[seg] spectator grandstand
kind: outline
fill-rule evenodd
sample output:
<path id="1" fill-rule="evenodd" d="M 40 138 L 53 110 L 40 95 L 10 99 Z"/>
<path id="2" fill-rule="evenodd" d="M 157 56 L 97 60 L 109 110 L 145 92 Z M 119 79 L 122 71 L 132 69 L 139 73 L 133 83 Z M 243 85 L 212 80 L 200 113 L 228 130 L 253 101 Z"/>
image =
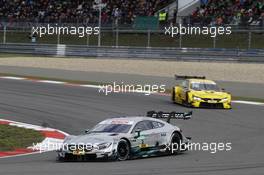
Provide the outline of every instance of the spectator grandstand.
<path id="1" fill-rule="evenodd" d="M 0 19 L 10 22 L 28 21 L 33 22 L 59 22 L 63 23 L 67 22 L 90 23 L 94 23 L 98 21 L 98 13 L 93 8 L 94 0 L 30 0 L 0 0 Z M 134 20 L 136 16 L 152 16 L 157 9 L 166 6 L 167 3 L 171 2 L 171 0 L 106 0 L 101 1 L 107 5 L 102 12 L 102 20 L 103 24 L 113 22 L 117 17 L 120 21 L 119 22 L 123 24 L 131 24 Z"/>
<path id="2" fill-rule="evenodd" d="M 93 8 L 96 0 L 0 0 L 0 43 L 6 44 L 11 43 L 57 44 L 74 45 L 99 46 L 107 46 L 158 47 L 168 47 L 231 48 L 263 48 L 264 14 L 263 10 L 264 4 L 264 0 L 102 0 L 106 5 L 102 11 L 102 18 L 101 35 L 86 35 L 80 38 L 78 35 L 70 35 L 54 33 L 40 37 L 32 35 L 33 29 L 44 28 L 48 26 L 59 27 L 66 26 L 83 27 L 97 27 L 99 12 Z M 169 35 L 164 35 L 164 26 L 175 26 L 178 24 L 198 26 L 221 25 L 238 25 L 238 27 L 232 27 L 232 34 L 227 36 L 219 36 L 212 38 L 208 35 L 179 35 L 172 37 Z M 241 27 L 241 25 L 257 26 L 259 27 Z M 184 13 L 180 13 L 180 9 L 184 9 Z"/>
<path id="3" fill-rule="evenodd" d="M 16 22 L 22 22 L 51 23 L 74 23 L 93 24 L 98 22 L 98 12 L 93 8 L 94 0 L 37 0 L 39 1 L 31 0 L 0 0 L 0 19 L 9 23 Z M 264 0 L 201 0 L 201 4 L 189 17 L 185 17 L 183 20 L 184 24 L 199 25 L 224 25 L 226 24 L 231 25 L 248 26 L 246 25 L 255 26 L 259 26 L 263 25 L 264 15 Z M 132 24 L 137 16 L 152 16 L 160 9 L 174 1 L 172 0 L 102 0 L 106 5 L 102 12 L 102 24 L 114 24 L 117 19 L 119 24 Z M 176 21 L 176 15 L 172 21 Z"/>
<path id="4" fill-rule="evenodd" d="M 189 22 L 193 25 L 197 24 L 208 25 L 223 25 L 227 24 L 236 26 L 237 25 L 246 26 L 250 25 L 251 26 L 258 26 L 262 25 L 264 18 L 264 0 L 201 0 L 201 6 L 196 9 L 192 14 Z"/>

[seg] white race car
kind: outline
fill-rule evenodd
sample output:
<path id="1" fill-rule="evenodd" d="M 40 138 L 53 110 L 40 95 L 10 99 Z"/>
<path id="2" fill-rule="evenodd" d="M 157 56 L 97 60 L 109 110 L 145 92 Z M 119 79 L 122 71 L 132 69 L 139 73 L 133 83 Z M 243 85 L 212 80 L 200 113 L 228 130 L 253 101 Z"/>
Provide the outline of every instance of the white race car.
<path id="1" fill-rule="evenodd" d="M 123 117 L 106 119 L 98 124 L 90 130 L 86 130 L 84 135 L 66 137 L 60 150 L 58 150 L 58 160 L 62 161 L 73 160 L 79 161 L 103 158 L 114 160 L 125 160 L 133 158 L 142 157 L 155 156 L 163 154 L 176 154 L 187 150 L 185 146 L 190 140 L 190 138 L 185 137 L 179 127 L 170 124 L 170 119 L 190 119 L 193 112 L 185 113 L 179 113 L 173 112 L 169 113 L 150 111 L 147 116 Z M 168 121 L 163 121 L 164 117 Z"/>

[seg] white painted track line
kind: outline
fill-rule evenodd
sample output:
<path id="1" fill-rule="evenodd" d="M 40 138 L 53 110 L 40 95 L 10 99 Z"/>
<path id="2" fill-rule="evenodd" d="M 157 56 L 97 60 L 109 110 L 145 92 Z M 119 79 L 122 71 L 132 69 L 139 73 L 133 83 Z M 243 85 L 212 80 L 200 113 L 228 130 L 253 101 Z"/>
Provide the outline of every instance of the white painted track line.
<path id="1" fill-rule="evenodd" d="M 0 78 L 4 79 L 17 80 L 24 80 L 37 82 L 42 83 L 52 84 L 65 85 L 72 85 L 87 88 L 91 88 L 100 89 L 103 87 L 99 85 L 80 84 L 78 84 L 72 83 L 60 81 L 48 80 L 44 80 L 32 79 L 24 77 L 6 76 L 0 76 Z M 264 103 L 251 101 L 233 100 L 232 103 L 243 104 L 251 105 L 264 106 Z M 168 94 L 162 93 L 155 93 L 151 92 L 150 91 L 150 95 L 153 94 L 157 95 L 168 96 Z M 149 93 L 149 92 L 141 91 L 135 91 L 135 93 Z"/>

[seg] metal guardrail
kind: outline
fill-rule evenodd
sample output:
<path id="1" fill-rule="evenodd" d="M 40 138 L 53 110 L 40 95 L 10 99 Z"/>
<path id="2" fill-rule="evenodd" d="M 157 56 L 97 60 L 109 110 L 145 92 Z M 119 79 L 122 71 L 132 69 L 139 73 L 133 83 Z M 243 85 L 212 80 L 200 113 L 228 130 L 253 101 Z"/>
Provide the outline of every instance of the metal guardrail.
<path id="1" fill-rule="evenodd" d="M 102 57 L 115 58 L 130 58 L 137 59 L 135 58 L 154 59 L 181 60 L 186 61 L 216 61 L 251 62 L 264 62 L 264 49 L 252 49 L 248 50 L 236 49 L 216 49 L 194 48 L 158 48 L 124 47 L 91 47 L 75 45 L 61 45 L 39 44 L 0 44 L 0 53 L 30 54 L 35 55 L 65 56 L 97 57 L 98 58 Z"/>

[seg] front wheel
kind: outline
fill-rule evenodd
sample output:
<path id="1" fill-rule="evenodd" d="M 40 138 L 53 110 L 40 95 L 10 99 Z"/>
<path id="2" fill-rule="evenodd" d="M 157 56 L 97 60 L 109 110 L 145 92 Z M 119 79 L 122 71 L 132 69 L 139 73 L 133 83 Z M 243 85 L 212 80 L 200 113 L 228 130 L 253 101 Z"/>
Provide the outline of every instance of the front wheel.
<path id="1" fill-rule="evenodd" d="M 118 144 L 117 149 L 117 160 L 122 161 L 129 159 L 130 152 L 130 148 L 129 144 L 125 139 L 121 139 Z"/>
<path id="2" fill-rule="evenodd" d="M 187 91 L 185 101 L 184 100 L 184 105 L 187 107 L 192 107 L 192 105 L 189 101 L 189 95 Z"/>
<path id="3" fill-rule="evenodd" d="M 65 158 L 58 156 L 57 155 L 56 161 L 59 162 L 65 162 L 66 161 Z"/>

